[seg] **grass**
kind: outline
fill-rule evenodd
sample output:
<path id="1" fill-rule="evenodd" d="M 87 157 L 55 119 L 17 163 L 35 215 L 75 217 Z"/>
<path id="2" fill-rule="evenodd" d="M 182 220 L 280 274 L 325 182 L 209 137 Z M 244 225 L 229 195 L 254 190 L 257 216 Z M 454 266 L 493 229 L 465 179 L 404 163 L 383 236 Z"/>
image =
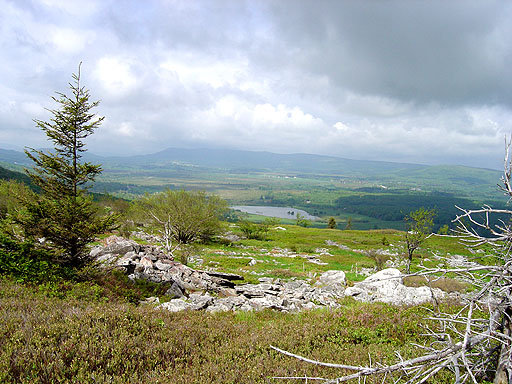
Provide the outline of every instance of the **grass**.
<path id="1" fill-rule="evenodd" d="M 240 274 L 248 281 L 255 282 L 257 278 L 263 276 L 285 278 L 286 274 L 274 270 L 286 270 L 291 277 L 306 279 L 332 269 L 345 271 L 349 279 L 353 281 L 363 280 L 364 276 L 354 273 L 354 268 L 374 268 L 377 260 L 372 256 L 378 249 L 399 255 L 404 252 L 403 241 L 403 232 L 395 230 L 372 230 L 368 231 L 307 228 L 291 225 L 279 224 L 286 230 L 272 229 L 266 240 L 244 239 L 234 243 L 213 243 L 206 246 L 200 256 L 203 261 L 203 265 L 191 264 L 199 268 L 207 267 Z M 432 257 L 434 253 L 446 256 L 453 254 L 461 254 L 469 258 L 473 255 L 454 238 L 433 236 L 424 243 L 414 256 L 411 271 L 417 271 L 420 262 L 433 267 L 438 262 Z M 316 264 L 307 260 L 311 255 L 324 264 Z M 234 224 L 229 228 L 235 233 L 241 235 Z M 253 265 L 249 264 L 252 259 L 259 261 Z M 329 253 L 321 253 L 322 249 Z"/>
<path id="2" fill-rule="evenodd" d="M 271 345 L 317 360 L 367 366 L 370 359 L 384 363 L 396 362 L 395 351 L 399 350 L 404 359 L 414 356 L 420 351 L 412 343 L 423 343 L 421 323 L 428 313 L 425 307 L 395 307 L 377 303 L 371 304 L 359 303 L 350 298 L 340 300 L 341 308 L 332 311 L 328 309 L 289 314 L 270 311 L 208 314 L 204 312 L 171 313 L 154 309 L 151 305 L 140 305 L 139 301 L 150 296 L 164 297 L 165 287 L 145 282 L 132 283 L 121 273 L 95 275 L 91 281 L 71 282 L 62 281 L 30 286 L 0 277 L 0 383 L 126 383 L 130 382 L 169 383 L 295 383 L 298 381 L 276 381 L 273 376 L 307 376 L 334 378 L 346 372 L 314 366 L 279 354 L 271 349 Z M 345 270 L 350 283 L 365 278 L 355 272 L 353 267 L 373 267 L 376 261 L 368 256 L 369 251 L 380 249 L 398 252 L 403 233 L 394 230 L 348 231 L 297 227 L 293 225 L 282 225 L 286 230 L 272 230 L 267 240 L 241 240 L 233 244 L 222 242 L 207 244 L 198 256 L 204 260 L 202 266 L 243 275 L 247 281 L 255 283 L 260 275 L 284 279 L 310 279 L 329 269 Z M 432 237 L 424 245 L 413 261 L 413 269 L 430 258 L 434 251 L 442 255 L 458 253 L 471 256 L 454 238 Z M 461 291 L 467 288 L 447 277 L 432 284 L 448 291 Z M 431 383 L 452 383 L 453 379 L 448 371 L 443 373 Z M 406 285 L 422 285 L 422 281 L 408 279 Z M 369 378 L 366 383 L 381 383 L 383 378 Z M 323 264 L 310 263 L 307 259 L 313 255 Z M 327 244 L 326 239 L 349 249 Z M 260 260 L 255 265 L 248 265 L 251 259 Z M 320 252 L 319 248 L 327 249 L 328 254 Z"/>
<path id="3" fill-rule="evenodd" d="M 271 345 L 318 360 L 350 364 L 368 364 L 370 355 L 373 361 L 390 362 L 395 361 L 394 351 L 399 349 L 405 359 L 418 352 L 410 343 L 423 341 L 419 324 L 427 311 L 421 307 L 397 308 L 382 304 L 362 304 L 350 299 L 344 299 L 340 310 L 321 310 L 292 314 L 265 311 L 256 313 L 227 313 L 209 314 L 201 312 L 170 313 L 128 303 L 112 301 L 106 303 L 99 300 L 87 301 L 70 298 L 47 297 L 36 290 L 4 279 L 0 283 L 0 382 L 7 383 L 126 383 L 130 382 L 177 383 L 278 383 L 272 376 L 318 376 L 334 378 L 343 372 L 311 365 L 279 354 L 270 349 Z M 453 381 L 446 371 L 434 383 L 448 383 Z M 366 382 L 381 382 L 376 378 Z"/>

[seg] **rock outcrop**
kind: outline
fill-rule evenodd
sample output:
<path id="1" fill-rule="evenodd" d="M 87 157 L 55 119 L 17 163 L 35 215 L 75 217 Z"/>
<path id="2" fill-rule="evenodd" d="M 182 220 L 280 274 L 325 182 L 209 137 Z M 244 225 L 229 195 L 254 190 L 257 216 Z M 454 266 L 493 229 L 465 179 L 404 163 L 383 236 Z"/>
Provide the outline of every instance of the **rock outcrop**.
<path id="1" fill-rule="evenodd" d="M 434 299 L 440 299 L 444 298 L 446 294 L 441 290 L 437 288 L 421 287 L 408 287 L 403 284 L 401 274 L 399 270 L 394 268 L 389 268 L 380 271 L 370 276 L 363 281 L 355 283 L 353 287 L 350 287 L 345 290 L 345 296 L 351 296 L 360 301 L 371 302 L 375 301 L 389 303 L 395 305 L 415 305 L 430 301 Z"/>
<path id="2" fill-rule="evenodd" d="M 346 279 L 344 271 L 332 270 L 324 272 L 313 285 L 303 280 L 286 281 L 262 277 L 257 284 L 236 284 L 234 282 L 244 280 L 242 276 L 214 271 L 206 271 L 196 270 L 175 261 L 165 253 L 161 247 L 150 245 L 142 245 L 130 240 L 113 236 L 105 240 L 105 245 L 93 248 L 90 253 L 99 261 L 108 266 L 123 270 L 131 280 L 142 279 L 169 286 L 166 293 L 171 299 L 163 304 L 159 304 L 158 308 L 174 311 L 191 310 L 203 310 L 211 312 L 240 310 L 244 311 L 268 309 L 291 312 L 322 307 L 338 307 L 338 299 L 347 296 L 351 296 L 358 300 L 370 302 L 379 301 L 397 305 L 413 305 L 444 297 L 444 292 L 426 287 L 413 288 L 403 285 L 400 273 L 397 269 L 389 268 L 372 275 L 362 282 L 355 283 L 352 287 L 346 288 Z M 158 303 L 158 298 L 150 298 L 146 302 Z"/>

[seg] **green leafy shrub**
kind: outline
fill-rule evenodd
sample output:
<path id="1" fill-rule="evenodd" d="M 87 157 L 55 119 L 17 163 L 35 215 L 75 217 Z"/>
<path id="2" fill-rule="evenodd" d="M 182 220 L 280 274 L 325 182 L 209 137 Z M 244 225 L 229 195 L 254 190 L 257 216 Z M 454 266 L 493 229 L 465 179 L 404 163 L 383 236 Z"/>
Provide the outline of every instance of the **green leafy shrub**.
<path id="1" fill-rule="evenodd" d="M 76 275 L 73 269 L 61 266 L 52 262 L 53 254 L 49 251 L 36 248 L 33 242 L 28 241 L 20 242 L 0 233 L 0 274 L 11 277 L 18 282 L 29 282 L 40 283 L 59 280 L 63 278 L 71 278 Z"/>

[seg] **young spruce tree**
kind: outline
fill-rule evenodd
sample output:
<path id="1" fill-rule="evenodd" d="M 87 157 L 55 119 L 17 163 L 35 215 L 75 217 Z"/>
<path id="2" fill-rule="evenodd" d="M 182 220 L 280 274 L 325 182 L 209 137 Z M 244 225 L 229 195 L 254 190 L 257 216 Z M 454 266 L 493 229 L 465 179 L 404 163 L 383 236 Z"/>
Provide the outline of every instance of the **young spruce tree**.
<path id="1" fill-rule="evenodd" d="M 72 96 L 57 92 L 57 96 L 51 98 L 59 105 L 58 109 L 50 110 L 52 117 L 49 122 L 34 120 L 38 127 L 42 129 L 53 143 L 55 149 L 47 152 L 29 148 L 24 152 L 35 164 L 33 170 L 26 171 L 35 184 L 40 187 L 42 192 L 37 201 L 26 203 L 26 214 L 21 217 L 21 224 L 28 237 L 41 237 L 45 239 L 44 243 L 55 252 L 55 261 L 70 267 L 81 268 L 91 261 L 86 248 L 96 235 L 112 228 L 115 222 L 115 216 L 101 215 L 87 191 L 91 184 L 102 171 L 101 166 L 81 161 L 82 155 L 86 150 L 84 140 L 98 128 L 104 118 L 96 116 L 91 110 L 98 105 L 99 101 L 91 102 L 89 92 L 80 83 L 80 65 L 77 74 L 73 74 L 73 82 L 69 84 Z"/>

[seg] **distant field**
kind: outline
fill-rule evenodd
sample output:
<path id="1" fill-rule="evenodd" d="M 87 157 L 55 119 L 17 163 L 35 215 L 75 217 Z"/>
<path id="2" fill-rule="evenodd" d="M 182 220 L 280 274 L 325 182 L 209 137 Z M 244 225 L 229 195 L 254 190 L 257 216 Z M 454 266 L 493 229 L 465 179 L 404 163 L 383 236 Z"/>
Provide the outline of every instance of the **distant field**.
<path id="1" fill-rule="evenodd" d="M 166 188 L 203 190 L 226 199 L 230 205 L 261 205 L 302 209 L 322 219 L 313 226 L 324 226 L 329 217 L 335 217 L 339 228 L 344 228 L 350 221 L 352 229 L 404 229 L 403 216 L 421 207 L 431 208 L 437 210 L 434 231 L 443 225 L 450 225 L 458 210 L 454 207 L 477 208 L 485 203 L 497 207 L 504 207 L 506 200 L 497 189 L 500 175 L 499 171 L 457 166 L 430 166 L 411 164 L 369 162 L 311 155 L 284 155 L 238 151 L 170 149 L 157 154 L 124 158 L 103 158 L 91 155 L 90 161 L 103 164 L 103 173 L 96 181 L 93 191 L 132 200 L 146 193 L 154 193 Z M 29 163 L 22 152 L 0 150 L 0 160 L 9 170 L 22 171 Z"/>

